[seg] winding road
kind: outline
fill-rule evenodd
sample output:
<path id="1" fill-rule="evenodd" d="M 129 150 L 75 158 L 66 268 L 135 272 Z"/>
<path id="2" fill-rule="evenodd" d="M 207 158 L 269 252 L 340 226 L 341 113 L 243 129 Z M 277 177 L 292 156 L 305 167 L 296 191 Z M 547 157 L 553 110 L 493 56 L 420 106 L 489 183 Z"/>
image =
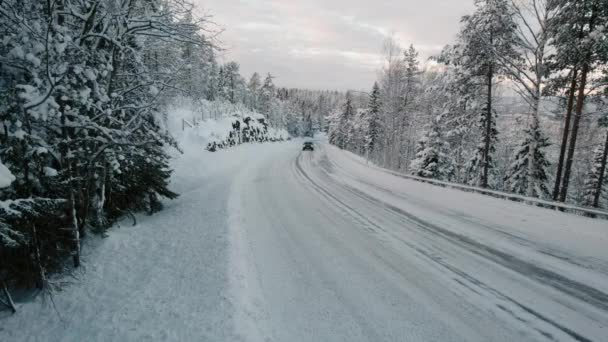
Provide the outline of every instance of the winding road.
<path id="1" fill-rule="evenodd" d="M 233 244 L 234 290 L 239 294 L 237 324 L 244 339 L 287 341 L 607 341 L 608 334 L 608 222 L 601 221 L 438 187 L 400 178 L 369 165 L 362 159 L 328 145 L 323 141 L 316 141 L 314 152 L 300 151 L 300 145 L 294 142 L 238 177 L 232 187 L 229 207 Z"/>

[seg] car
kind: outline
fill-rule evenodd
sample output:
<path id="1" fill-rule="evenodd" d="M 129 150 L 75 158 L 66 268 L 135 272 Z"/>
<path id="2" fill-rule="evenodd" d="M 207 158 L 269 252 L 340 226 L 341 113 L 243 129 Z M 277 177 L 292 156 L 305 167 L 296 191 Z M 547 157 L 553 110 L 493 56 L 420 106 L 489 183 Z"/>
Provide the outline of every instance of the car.
<path id="1" fill-rule="evenodd" d="M 308 141 L 306 142 L 305 142 L 303 147 L 302 150 L 304 151 L 308 150 L 310 151 L 314 151 L 314 146 L 312 142 Z"/>

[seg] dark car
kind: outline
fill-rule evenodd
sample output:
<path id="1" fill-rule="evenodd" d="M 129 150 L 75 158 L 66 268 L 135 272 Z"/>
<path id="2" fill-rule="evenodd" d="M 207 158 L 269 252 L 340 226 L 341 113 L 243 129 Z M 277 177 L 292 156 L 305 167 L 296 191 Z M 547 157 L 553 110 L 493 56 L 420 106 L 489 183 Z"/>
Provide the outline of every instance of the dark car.
<path id="1" fill-rule="evenodd" d="M 304 151 L 308 150 L 310 151 L 314 151 L 314 147 L 312 142 L 305 142 L 302 150 Z"/>

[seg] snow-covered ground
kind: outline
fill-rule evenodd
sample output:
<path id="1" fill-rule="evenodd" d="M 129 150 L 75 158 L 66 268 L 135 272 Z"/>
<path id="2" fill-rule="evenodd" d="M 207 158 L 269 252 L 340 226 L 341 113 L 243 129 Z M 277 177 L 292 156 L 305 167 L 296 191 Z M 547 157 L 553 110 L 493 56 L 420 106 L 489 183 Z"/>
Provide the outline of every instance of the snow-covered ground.
<path id="1" fill-rule="evenodd" d="M 200 144 L 185 144 L 184 155 L 176 159 L 172 188 L 181 194 L 178 199 L 165 202 L 164 210 L 152 216 L 137 215 L 137 225 L 133 227 L 131 219 L 126 219 L 118 226 L 111 229 L 107 238 L 89 239 L 83 250 L 83 267 L 74 274 L 59 279 L 66 282 L 65 291 L 55 293 L 52 300 L 39 295 L 30 302 L 17 303 L 18 313 L 8 317 L 8 311 L 0 313 L 0 341 L 178 341 L 235 341 L 232 317 L 234 311 L 229 292 L 227 204 L 230 186 L 237 173 L 247 172 L 247 164 L 260 163 L 285 147 L 269 143 L 264 145 L 241 145 L 230 150 L 214 153 L 204 151 Z"/>
<path id="2" fill-rule="evenodd" d="M 590 219 L 403 179 L 369 166 L 362 159 L 319 141 L 314 152 L 301 152 L 301 141 L 247 145 L 215 153 L 203 152 L 199 145 L 186 144 L 185 154 L 176 160 L 173 188 L 182 196 L 166 204 L 165 210 L 153 216 L 139 216 L 135 228 L 127 220 L 104 239 L 96 239 L 84 247 L 85 265 L 65 291 L 54 294 L 54 307 L 40 296 L 28 303 L 18 303 L 18 314 L 0 320 L 0 341 L 137 341 L 141 340 L 202 341 L 433 341 L 606 340 L 608 327 L 608 221 Z"/>

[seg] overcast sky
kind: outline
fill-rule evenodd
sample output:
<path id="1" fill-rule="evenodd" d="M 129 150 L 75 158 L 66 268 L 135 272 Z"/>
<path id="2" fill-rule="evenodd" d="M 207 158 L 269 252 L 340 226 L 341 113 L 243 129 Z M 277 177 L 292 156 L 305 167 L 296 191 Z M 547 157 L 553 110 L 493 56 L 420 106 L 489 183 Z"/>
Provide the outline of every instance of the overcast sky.
<path id="1" fill-rule="evenodd" d="M 275 83 L 281 86 L 317 89 L 369 89 L 376 78 L 382 59 L 381 55 L 382 41 L 393 32 L 404 47 L 413 43 L 424 58 L 437 53 L 446 43 L 452 43 L 459 27 L 460 16 L 472 12 L 473 0 L 194 0 L 204 12 L 213 16 L 213 20 L 225 30 L 219 37 L 225 50 L 223 60 L 235 60 L 240 64 L 243 75 L 248 78 L 255 70 L 264 75 L 267 71 L 276 76 Z"/>

